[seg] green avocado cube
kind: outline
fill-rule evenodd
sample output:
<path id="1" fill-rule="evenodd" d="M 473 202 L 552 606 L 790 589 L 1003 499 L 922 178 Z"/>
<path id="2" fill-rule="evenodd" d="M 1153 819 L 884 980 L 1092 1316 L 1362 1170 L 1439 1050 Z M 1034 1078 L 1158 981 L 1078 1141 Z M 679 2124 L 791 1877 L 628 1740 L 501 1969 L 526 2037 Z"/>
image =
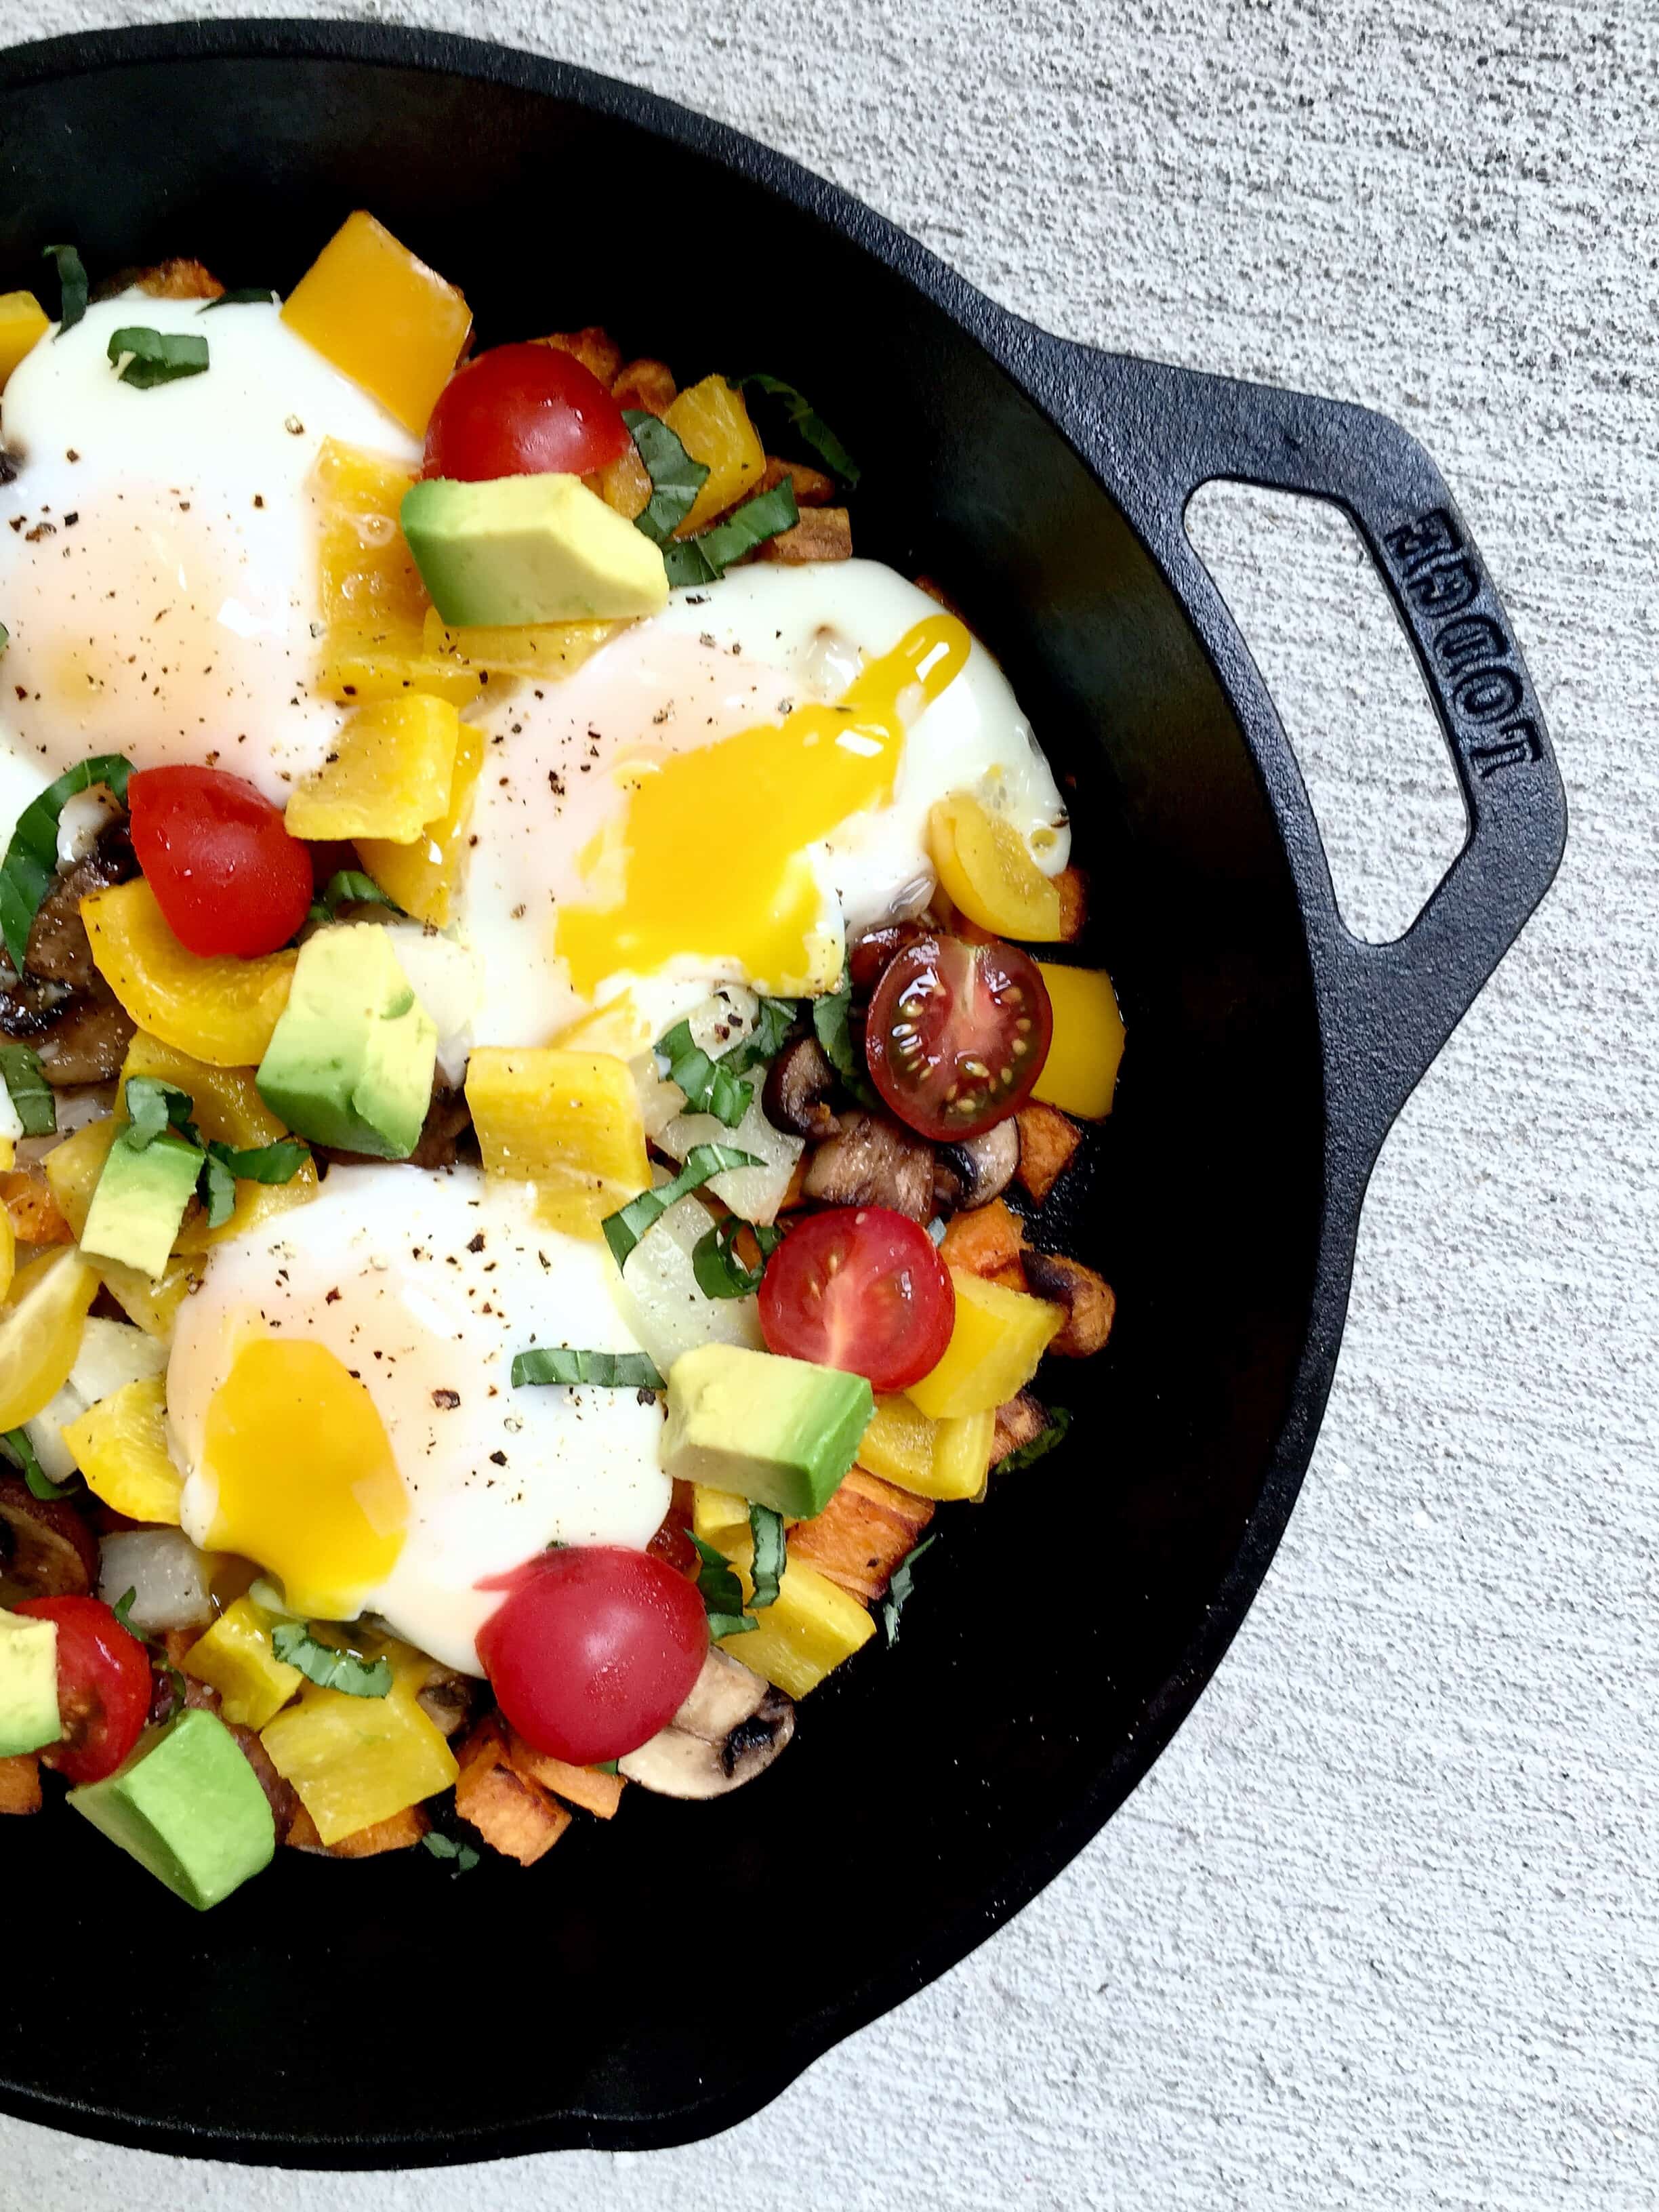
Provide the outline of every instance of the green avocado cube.
<path id="1" fill-rule="evenodd" d="M 0 1759 L 33 1752 L 60 1741 L 62 1733 L 58 1689 L 56 1652 L 57 1626 L 52 1620 L 0 1611 Z"/>
<path id="2" fill-rule="evenodd" d="M 416 1146 L 430 1103 L 437 1042 L 435 1027 L 408 981 L 387 930 L 380 924 L 355 923 L 320 929 L 301 946 L 288 1000 L 255 1078 L 259 1094 L 291 1130 L 319 1143 L 382 1158 L 406 1158 Z"/>
<path id="3" fill-rule="evenodd" d="M 823 1511 L 852 1464 L 874 1408 L 871 1386 L 864 1377 L 790 1358 L 714 1342 L 683 1353 L 670 1370 L 661 1461 L 670 1477 L 738 1494 L 791 1518 L 809 1518 Z"/>
<path id="4" fill-rule="evenodd" d="M 400 518 L 404 536 L 440 617 L 448 625 L 505 626 L 630 617 L 656 613 L 666 604 L 668 587 L 664 556 L 653 542 L 574 476 L 542 473 L 471 482 L 428 477 L 415 483 L 402 501 Z"/>
<path id="5" fill-rule="evenodd" d="M 124 1765 L 107 1778 L 70 1792 L 67 1802 L 182 1899 L 200 1911 L 214 1905 L 272 1860 L 276 1839 L 272 1813 L 255 1771 L 222 1720 L 198 1708 L 145 1734 Z"/>
<path id="6" fill-rule="evenodd" d="M 80 1244 L 84 1254 L 117 1261 L 157 1279 L 164 1273 L 204 1162 L 201 1151 L 184 1139 L 164 1133 L 139 1147 L 131 1129 L 124 1129 L 112 1146 L 92 1198 Z"/>

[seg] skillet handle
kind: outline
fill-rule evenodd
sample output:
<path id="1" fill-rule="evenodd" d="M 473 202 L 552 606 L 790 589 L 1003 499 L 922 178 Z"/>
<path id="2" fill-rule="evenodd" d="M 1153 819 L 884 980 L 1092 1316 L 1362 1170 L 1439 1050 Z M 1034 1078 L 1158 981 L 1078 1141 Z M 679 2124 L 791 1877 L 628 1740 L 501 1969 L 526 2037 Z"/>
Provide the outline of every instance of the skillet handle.
<path id="1" fill-rule="evenodd" d="M 1138 520 L 1209 610 L 1212 631 L 1238 644 L 1237 629 L 1184 532 L 1184 509 L 1200 485 L 1219 477 L 1317 496 L 1340 506 L 1358 531 L 1410 640 L 1459 779 L 1469 827 L 1464 846 L 1412 926 L 1395 941 L 1376 945 L 1355 938 L 1340 919 L 1322 847 L 1315 871 L 1325 926 L 1310 931 L 1334 1129 L 1362 1182 L 1394 1118 L 1547 891 L 1560 860 L 1566 827 L 1565 799 L 1540 707 L 1497 592 L 1437 466 L 1421 446 L 1393 420 L 1358 406 L 1072 347 L 1068 413 L 1082 400 L 1109 480 L 1130 470 Z M 1261 740 L 1288 753 L 1287 739 L 1261 692 Z M 1158 468 L 1148 482 L 1124 441 L 1148 444 Z"/>

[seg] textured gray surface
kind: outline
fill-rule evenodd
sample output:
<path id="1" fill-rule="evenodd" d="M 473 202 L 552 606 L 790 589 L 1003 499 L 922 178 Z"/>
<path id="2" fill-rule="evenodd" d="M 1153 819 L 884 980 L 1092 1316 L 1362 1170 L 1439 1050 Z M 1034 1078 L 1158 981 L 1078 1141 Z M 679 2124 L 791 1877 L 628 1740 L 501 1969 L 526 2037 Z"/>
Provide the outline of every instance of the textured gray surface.
<path id="1" fill-rule="evenodd" d="M 761 2119 L 714 2143 L 657 2158 L 583 2156 L 426 2177 L 305 2178 L 165 2165 L 0 2121 L 0 2205 L 33 2212 L 450 2207 L 511 2212 L 545 2202 L 625 2207 L 1109 2206 L 1151 2212 L 1246 2206 L 1647 2209 L 1659 2197 L 1656 1575 L 1655 1002 L 1659 288 L 1653 257 L 1659 26 L 1651 6 L 1562 8 L 1501 0 L 1003 8 L 997 0 L 791 0 L 716 12 L 699 4 L 469 7 L 426 0 L 409 14 L 542 48 L 649 83 L 787 149 L 872 201 L 1010 305 L 1069 335 L 1365 400 L 1402 416 L 1442 461 L 1505 594 L 1555 732 L 1574 806 L 1573 845 L 1553 896 L 1404 1115 L 1372 1187 L 1340 1373 L 1304 1501 L 1257 1606 L 1194 1719 L 1110 1829 L 1017 1922 L 940 1984 L 834 2053 Z M 1352 552 L 1312 532 L 1212 513 L 1204 527 L 1297 738 L 1357 924 L 1398 922 L 1448 849 L 1449 774 L 1389 698 L 1400 658 L 1367 617 Z M 172 6 L 8 0 L 9 35 L 171 15 Z"/>

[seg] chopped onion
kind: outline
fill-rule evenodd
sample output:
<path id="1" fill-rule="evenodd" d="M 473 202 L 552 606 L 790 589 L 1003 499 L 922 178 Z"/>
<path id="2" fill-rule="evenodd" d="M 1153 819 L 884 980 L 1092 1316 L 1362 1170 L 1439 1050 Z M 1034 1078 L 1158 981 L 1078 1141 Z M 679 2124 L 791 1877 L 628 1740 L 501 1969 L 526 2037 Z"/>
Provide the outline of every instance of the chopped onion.
<path id="1" fill-rule="evenodd" d="M 155 1528 L 112 1534 L 103 1538 L 98 1595 L 112 1605 L 130 1589 L 136 1592 L 128 1616 L 133 1627 L 144 1634 L 210 1625 L 215 1615 L 210 1589 L 214 1560 L 195 1547 L 179 1528 Z"/>

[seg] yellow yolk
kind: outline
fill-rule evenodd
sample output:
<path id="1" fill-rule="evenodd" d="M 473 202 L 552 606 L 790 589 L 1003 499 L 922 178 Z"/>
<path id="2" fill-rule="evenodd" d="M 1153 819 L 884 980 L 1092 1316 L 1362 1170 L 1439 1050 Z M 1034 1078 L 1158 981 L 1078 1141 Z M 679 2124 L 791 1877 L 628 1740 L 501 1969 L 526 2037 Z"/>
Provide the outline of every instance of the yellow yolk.
<path id="1" fill-rule="evenodd" d="M 212 1399 L 206 1420 L 204 1464 L 218 1492 L 208 1545 L 250 1557 L 281 1579 L 289 1606 L 309 1617 L 349 1618 L 357 1611 L 364 1592 L 391 1572 L 403 1547 L 410 1504 L 382 1419 L 368 1390 L 325 1346 L 313 1342 L 258 1338 L 244 1344 Z"/>
<path id="2" fill-rule="evenodd" d="M 805 702 L 784 718 L 699 748 L 628 766 L 629 800 L 617 830 L 584 856 L 591 889 L 597 877 L 613 895 L 600 904 L 564 906 L 555 939 L 577 993 L 591 1000 L 604 979 L 623 970 L 650 975 L 679 955 L 738 963 L 757 988 L 786 994 L 822 987 L 839 973 L 840 945 L 834 946 L 826 978 L 822 921 L 824 901 L 808 852 L 851 816 L 890 802 L 908 725 L 952 682 L 967 662 L 972 641 L 960 621 L 942 612 L 915 623 L 891 653 L 869 663 L 838 703 Z"/>

